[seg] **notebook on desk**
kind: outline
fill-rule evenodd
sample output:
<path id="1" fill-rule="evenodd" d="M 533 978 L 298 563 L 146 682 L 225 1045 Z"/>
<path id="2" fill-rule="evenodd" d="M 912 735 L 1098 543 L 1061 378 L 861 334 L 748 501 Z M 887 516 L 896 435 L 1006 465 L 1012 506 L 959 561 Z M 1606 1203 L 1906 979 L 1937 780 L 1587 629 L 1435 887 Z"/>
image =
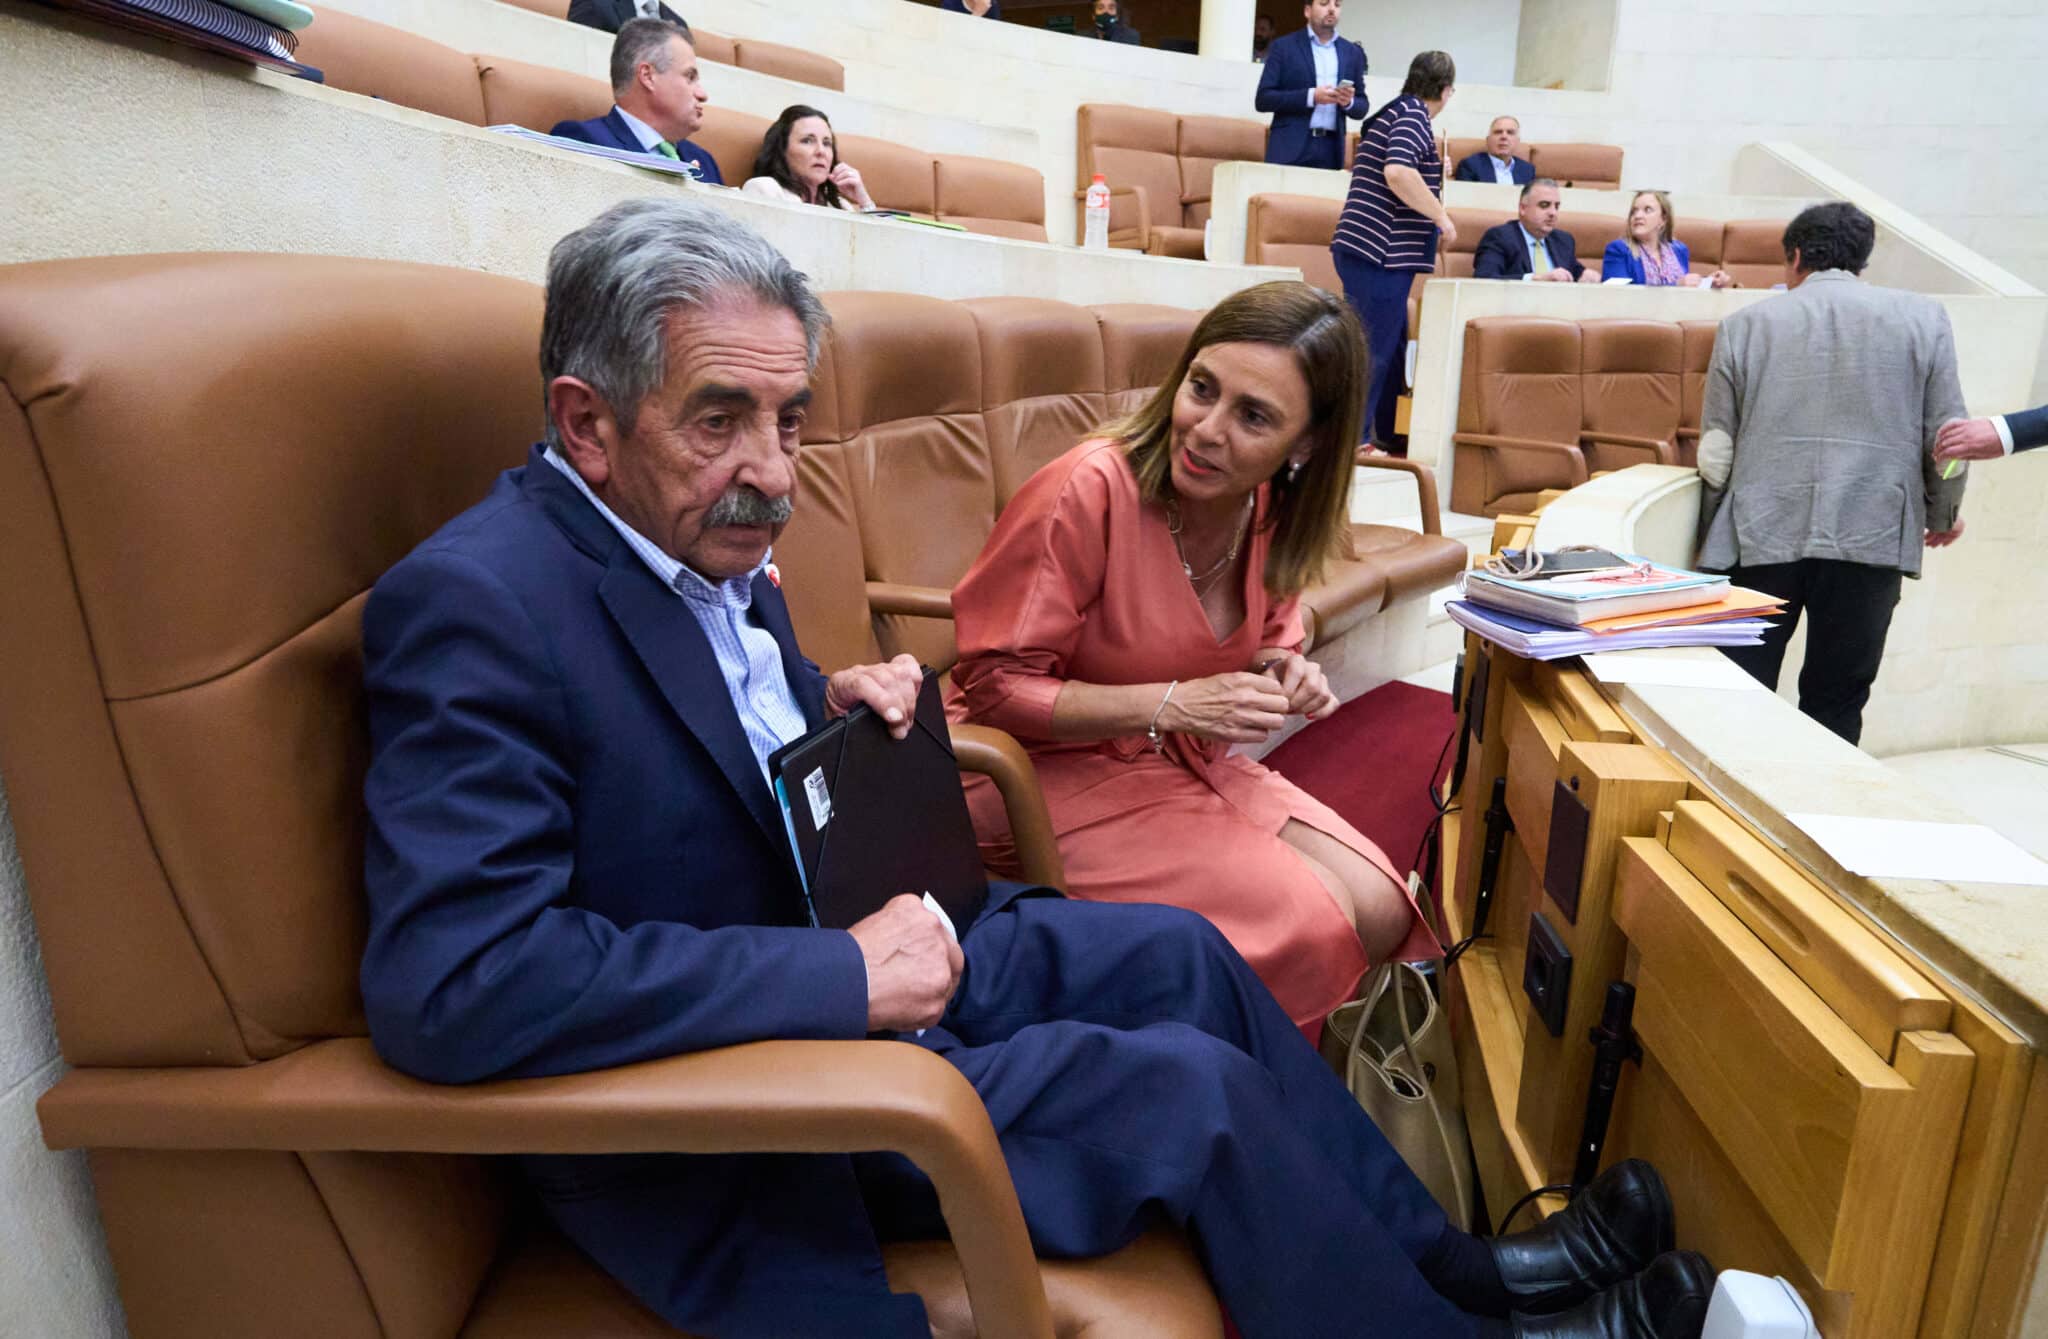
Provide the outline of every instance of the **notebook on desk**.
<path id="1" fill-rule="evenodd" d="M 981 911 L 988 887 L 953 753 L 935 673 L 926 671 L 910 733 L 904 740 L 893 740 L 880 716 L 863 706 L 770 754 L 769 772 L 814 925 L 846 929 L 901 893 L 930 894 L 962 934 Z"/>

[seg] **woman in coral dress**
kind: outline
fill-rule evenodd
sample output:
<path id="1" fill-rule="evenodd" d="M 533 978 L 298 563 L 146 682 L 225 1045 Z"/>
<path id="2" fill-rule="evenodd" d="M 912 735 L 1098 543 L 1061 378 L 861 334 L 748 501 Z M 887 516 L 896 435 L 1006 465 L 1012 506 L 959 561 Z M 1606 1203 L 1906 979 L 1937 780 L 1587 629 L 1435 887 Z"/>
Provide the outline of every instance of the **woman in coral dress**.
<path id="1" fill-rule="evenodd" d="M 1302 283 L 1273 283 L 1239 292 L 1204 316 L 1169 379 L 1143 408 L 1039 470 L 1004 510 L 981 556 L 952 594 L 960 656 L 953 672 L 952 715 L 1013 733 L 1032 755 L 1076 898 L 1173 903 L 1204 914 L 1225 933 L 1305 1031 L 1347 998 L 1371 963 L 1436 956 L 1439 949 L 1391 864 L 1374 844 L 1326 807 L 1231 746 L 1261 743 L 1295 713 L 1319 720 L 1338 706 L 1319 668 L 1303 657 L 1298 594 L 1342 548 L 1365 386 L 1364 337 L 1343 301 Z M 1013 862 L 999 802 L 987 785 L 969 788 L 984 855 L 998 871 Z"/>

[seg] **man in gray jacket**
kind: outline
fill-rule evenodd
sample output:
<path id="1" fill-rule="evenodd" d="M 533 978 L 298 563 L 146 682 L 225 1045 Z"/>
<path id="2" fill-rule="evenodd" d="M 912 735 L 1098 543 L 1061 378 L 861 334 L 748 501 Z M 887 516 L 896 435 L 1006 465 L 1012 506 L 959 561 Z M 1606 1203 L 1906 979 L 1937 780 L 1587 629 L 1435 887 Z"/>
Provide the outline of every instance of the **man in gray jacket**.
<path id="1" fill-rule="evenodd" d="M 1807 649 L 1799 680 L 1800 710 L 1855 744 L 1903 577 L 1919 575 L 1923 548 L 1951 544 L 1961 533 L 1962 466 L 1948 479 L 1933 453 L 1942 423 L 1965 415 L 1946 310 L 1929 297 L 1866 285 L 1858 278 L 1872 251 L 1876 233 L 1870 217 L 1848 203 L 1829 203 L 1801 211 L 1784 232 L 1788 293 L 1747 308 L 1721 322 L 1707 378 L 1698 465 L 1705 487 L 1700 565 L 1785 600 L 1786 614 L 1759 645 L 1726 653 L 1765 686 L 1775 689 L 1786 645 L 1802 611 L 1808 619 Z"/>

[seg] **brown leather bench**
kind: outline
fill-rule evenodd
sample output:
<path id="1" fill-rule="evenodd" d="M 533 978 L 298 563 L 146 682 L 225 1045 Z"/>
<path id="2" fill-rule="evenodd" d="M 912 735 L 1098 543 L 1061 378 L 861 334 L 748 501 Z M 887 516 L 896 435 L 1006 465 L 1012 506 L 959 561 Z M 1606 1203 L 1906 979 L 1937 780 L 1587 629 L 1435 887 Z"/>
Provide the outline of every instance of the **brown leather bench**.
<path id="1" fill-rule="evenodd" d="M 545 133 L 560 121 L 601 117 L 612 104 L 610 88 L 600 79 L 493 55 L 468 55 L 400 29 L 323 9 L 316 36 L 309 26 L 299 56 L 324 70 L 330 86 L 478 125 L 514 124 Z M 937 216 L 976 232 L 1045 242 L 1043 176 L 1032 167 L 964 155 L 937 155 L 871 136 L 841 135 L 840 156 L 858 166 L 878 206 Z M 713 156 L 727 185 L 739 186 L 748 178 L 770 120 L 712 103 L 705 107 L 704 123 L 693 139 Z"/>
<path id="2" fill-rule="evenodd" d="M 38 1105 L 47 1144 L 87 1149 L 99 1210 L 134 1339 L 320 1339 L 673 1334 L 544 1225 L 529 1219 L 495 1168 L 508 1152 L 901 1150 L 936 1180 L 954 1240 L 889 1248 L 890 1282 L 924 1294 L 939 1332 L 999 1339 L 1221 1339 L 1217 1307 L 1185 1241 L 1159 1232 L 1102 1261 L 1036 1263 L 993 1131 L 970 1085 L 936 1055 L 889 1042 L 763 1042 L 591 1074 L 441 1088 L 383 1066 L 367 1041 L 356 976 L 363 943 L 361 618 L 366 590 L 385 569 L 522 459 L 542 425 L 534 365 L 542 296 L 531 283 L 438 267 L 325 257 L 200 254 L 63 261 L 0 269 L 0 628 L 33 654 L 0 654 L 0 762 L 68 1073 Z M 1041 835 L 1029 843 L 1040 874 L 1057 880 L 1057 856 L 1021 754 L 997 731 L 955 736 L 964 765 L 990 770 Z M 825 416 L 874 415 L 907 387 L 907 372 L 885 387 L 827 381 Z M 842 360 L 865 322 L 840 295 Z M 1141 313 L 1118 347 L 1150 346 L 1156 322 Z M 826 517 L 832 501 L 806 497 L 798 516 Z"/>
<path id="3" fill-rule="evenodd" d="M 1529 316 L 1474 317 L 1465 327 L 1452 493 L 1454 511 L 1485 515 L 1531 511 L 1542 491 L 1584 483 L 1591 473 L 1643 463 L 1695 464 L 1704 382 L 1718 323 L 1605 319 L 1574 321 Z"/>
<path id="4" fill-rule="evenodd" d="M 1519 157 L 1531 164 L 1537 176 L 1557 180 L 1560 184 L 1595 189 L 1620 189 L 1624 152 L 1620 146 L 1573 142 L 1524 143 Z M 1445 150 L 1445 168 L 1447 176 L 1468 156 L 1486 151 L 1485 138 L 1454 137 L 1448 140 Z"/>
<path id="5" fill-rule="evenodd" d="M 1214 169 L 1220 162 L 1263 160 L 1266 130 L 1263 121 L 1211 116 L 1181 116 L 1144 107 L 1085 103 L 1077 111 L 1077 210 L 1094 173 L 1101 173 L 1112 190 L 1110 245 L 1158 255 L 1202 259 Z"/>

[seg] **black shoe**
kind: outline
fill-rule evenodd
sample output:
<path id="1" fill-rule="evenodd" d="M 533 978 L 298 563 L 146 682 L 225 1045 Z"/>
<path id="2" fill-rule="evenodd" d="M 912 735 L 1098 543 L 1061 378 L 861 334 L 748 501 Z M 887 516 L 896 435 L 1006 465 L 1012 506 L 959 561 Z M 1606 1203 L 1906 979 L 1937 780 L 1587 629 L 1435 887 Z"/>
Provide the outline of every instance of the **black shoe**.
<path id="1" fill-rule="evenodd" d="M 1531 1315 L 1560 1311 L 1634 1276 L 1675 1245 L 1674 1214 L 1664 1183 L 1654 1168 L 1642 1159 L 1626 1159 L 1597 1176 L 1563 1209 L 1533 1229 L 1488 1241 L 1510 1301 L 1510 1310 Z"/>
<path id="2" fill-rule="evenodd" d="M 1715 1274 L 1707 1259 L 1693 1251 L 1674 1251 L 1658 1256 L 1641 1274 L 1592 1297 L 1562 1313 L 1541 1316 L 1513 1315 L 1510 1322 L 1515 1339 L 1700 1339 L 1714 1285 Z"/>

